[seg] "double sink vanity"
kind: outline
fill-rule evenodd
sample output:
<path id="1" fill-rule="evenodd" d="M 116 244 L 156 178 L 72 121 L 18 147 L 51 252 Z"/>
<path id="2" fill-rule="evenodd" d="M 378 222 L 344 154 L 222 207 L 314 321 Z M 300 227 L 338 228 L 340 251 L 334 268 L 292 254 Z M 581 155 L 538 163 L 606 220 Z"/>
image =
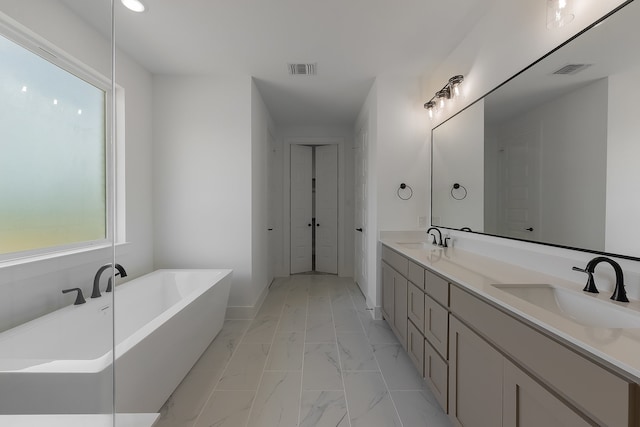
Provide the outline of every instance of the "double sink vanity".
<path id="1" fill-rule="evenodd" d="M 456 248 L 440 248 L 429 243 L 382 238 L 382 314 L 455 426 L 640 426 L 640 301 L 625 303 L 610 301 L 608 292 L 594 294 L 582 292 L 575 283 Z"/>

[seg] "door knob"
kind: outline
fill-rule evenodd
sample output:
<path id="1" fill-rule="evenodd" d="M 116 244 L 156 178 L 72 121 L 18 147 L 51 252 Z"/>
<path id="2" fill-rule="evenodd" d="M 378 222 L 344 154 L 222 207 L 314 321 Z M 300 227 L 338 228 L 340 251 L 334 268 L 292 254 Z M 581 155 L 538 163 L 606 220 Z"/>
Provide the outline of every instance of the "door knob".
<path id="1" fill-rule="evenodd" d="M 319 223 L 315 225 L 318 227 L 321 225 Z"/>
<path id="2" fill-rule="evenodd" d="M 363 228 L 356 228 L 356 231 L 363 232 Z"/>
<path id="3" fill-rule="evenodd" d="M 308 226 L 311 227 L 312 225 L 313 224 L 309 223 Z"/>
<path id="4" fill-rule="evenodd" d="M 528 231 L 533 231 L 534 230 L 533 227 L 529 227 L 529 228 L 524 229 Z"/>

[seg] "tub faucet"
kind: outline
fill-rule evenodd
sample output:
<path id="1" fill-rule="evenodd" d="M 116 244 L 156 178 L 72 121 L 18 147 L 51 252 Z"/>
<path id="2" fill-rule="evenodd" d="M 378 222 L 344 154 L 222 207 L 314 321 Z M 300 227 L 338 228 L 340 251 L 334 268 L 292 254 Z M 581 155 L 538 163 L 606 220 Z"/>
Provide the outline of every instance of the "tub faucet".
<path id="1" fill-rule="evenodd" d="M 118 274 L 122 277 L 126 277 L 127 274 L 124 268 L 119 264 L 115 264 L 107 263 L 99 268 L 94 277 L 92 294 L 90 298 L 97 298 L 101 297 L 99 286 L 100 278 L 103 272 L 109 268 L 114 267 L 119 271 L 115 274 L 118 275 Z M 107 292 L 111 292 L 110 285 L 110 281 L 107 288 Z"/>
<path id="2" fill-rule="evenodd" d="M 430 227 L 426 232 L 429 237 L 429 235 L 433 236 L 433 242 L 432 242 L 434 245 L 443 246 L 442 234 L 440 230 L 438 228 L 434 227 Z M 435 234 L 430 234 L 431 230 L 432 232 L 433 230 L 437 231 L 439 238 L 437 241 L 436 238 Z"/>
<path id="3" fill-rule="evenodd" d="M 620 266 L 616 261 L 606 257 L 595 257 L 587 263 L 587 266 L 583 269 L 577 267 L 573 267 L 573 270 L 583 272 L 588 274 L 587 284 L 583 290 L 587 292 L 598 293 L 595 283 L 593 275 L 596 266 L 601 262 L 605 262 L 611 265 L 614 269 L 616 278 L 615 289 L 610 299 L 620 302 L 629 302 L 625 291 L 622 268 Z"/>
<path id="4" fill-rule="evenodd" d="M 68 289 L 62 290 L 62 293 L 65 294 L 71 292 L 77 292 L 76 297 L 76 301 L 75 299 L 74 305 L 80 305 L 85 303 L 86 302 L 81 289 L 79 288 L 70 288 L 72 289 Z"/>

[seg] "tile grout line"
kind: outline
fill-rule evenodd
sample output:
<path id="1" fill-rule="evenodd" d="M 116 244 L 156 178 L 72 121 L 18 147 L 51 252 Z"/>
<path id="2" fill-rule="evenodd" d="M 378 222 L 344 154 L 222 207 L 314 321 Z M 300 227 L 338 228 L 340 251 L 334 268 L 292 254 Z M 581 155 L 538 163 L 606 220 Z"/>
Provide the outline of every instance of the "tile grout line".
<path id="1" fill-rule="evenodd" d="M 343 394 L 348 421 L 348 425 L 351 427 L 351 419 L 349 407 L 347 400 L 347 396 L 344 378 L 344 371 L 340 351 L 340 347 L 338 341 L 338 333 L 335 327 L 335 320 L 333 303 L 330 296 L 329 300 L 331 309 L 332 319 L 334 330 L 335 339 L 341 378 L 343 390 Z M 353 308 L 356 309 L 355 305 L 351 296 L 350 292 L 347 288 L 346 285 L 342 285 L 346 290 L 348 294 Z M 358 317 L 358 321 L 360 321 L 359 316 Z M 356 317 L 357 315 L 357 309 L 356 311 Z"/>
<path id="2" fill-rule="evenodd" d="M 378 358 L 373 350 L 373 346 L 370 342 L 365 331 L 365 336 L 368 342 L 372 349 L 372 352 L 385 387 L 387 393 L 390 399 L 395 411 L 396 415 L 401 427 L 405 427 L 400 416 L 395 402 L 393 398 L 384 375 L 381 368 Z M 364 330 L 364 323 L 363 325 L 362 320 L 358 315 L 358 319 L 359 319 Z M 350 294 L 353 303 L 353 296 L 350 292 Z"/>
<path id="3" fill-rule="evenodd" d="M 285 305 L 284 300 L 283 303 L 274 332 L 268 352 L 264 362 L 262 371 L 260 377 L 260 379 L 257 385 L 253 399 L 249 410 L 245 427 L 248 427 L 255 406 L 255 402 L 258 395 L 258 392 L 262 383 L 266 369 L 267 364 L 273 347 L 284 309 Z M 285 302 L 290 290 L 290 288 L 286 293 L 285 298 Z M 268 294 L 272 291 L 270 288 Z M 268 296 L 269 295 L 265 296 L 265 301 Z"/>
<path id="4" fill-rule="evenodd" d="M 300 390 L 298 410 L 298 418 L 296 426 L 300 426 L 301 421 L 301 417 L 303 393 L 304 366 L 304 362 L 306 351 L 306 341 L 307 329 L 309 313 L 309 286 L 307 289 L 307 297 L 305 319 L 305 325 L 303 337 L 303 348 L 302 361 L 300 383 Z"/>
<path id="5" fill-rule="evenodd" d="M 240 346 L 251 324 L 250 321 L 246 328 L 240 337 L 238 343 L 231 354 L 220 374 L 215 384 L 209 394 L 205 402 L 199 412 L 196 418 L 191 426 L 195 427 L 200 419 L 211 399 L 216 390 L 218 383 L 223 376 L 227 369 L 230 362 Z"/>

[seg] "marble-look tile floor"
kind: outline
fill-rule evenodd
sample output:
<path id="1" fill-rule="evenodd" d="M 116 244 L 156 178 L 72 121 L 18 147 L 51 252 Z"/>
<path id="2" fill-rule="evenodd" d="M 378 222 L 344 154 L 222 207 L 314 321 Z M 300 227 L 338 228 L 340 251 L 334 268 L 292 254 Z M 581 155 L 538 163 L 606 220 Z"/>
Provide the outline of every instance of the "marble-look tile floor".
<path id="1" fill-rule="evenodd" d="M 451 426 L 448 420 L 386 323 L 372 318 L 366 307 L 364 298 L 353 280 L 329 275 L 297 275 L 275 280 L 256 318 L 252 320 L 227 320 L 222 330 L 162 408 L 157 427 L 385 427 L 430 427 Z"/>

